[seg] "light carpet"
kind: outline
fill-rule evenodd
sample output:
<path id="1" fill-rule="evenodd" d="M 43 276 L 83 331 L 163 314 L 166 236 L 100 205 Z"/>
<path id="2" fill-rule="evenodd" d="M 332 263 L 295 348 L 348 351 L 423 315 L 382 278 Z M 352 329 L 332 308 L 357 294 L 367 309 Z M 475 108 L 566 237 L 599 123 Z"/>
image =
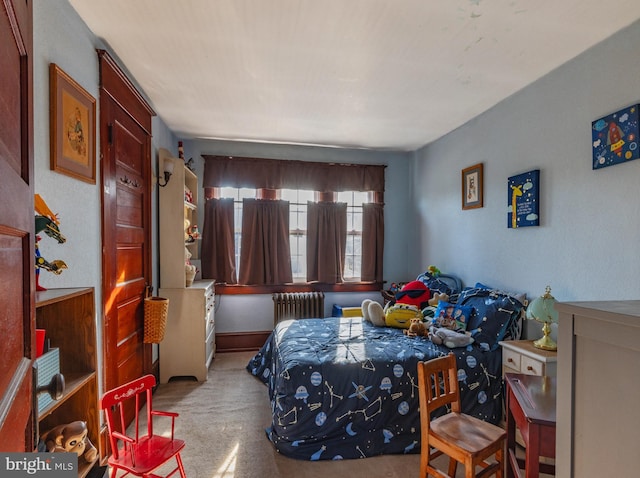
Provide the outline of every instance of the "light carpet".
<path id="1" fill-rule="evenodd" d="M 169 383 L 159 385 L 154 396 L 154 409 L 178 412 L 180 416 L 176 421 L 176 437 L 186 440 L 186 446 L 182 454 L 186 473 L 189 478 L 323 478 L 335 476 L 346 476 L 350 478 L 371 477 L 405 478 L 419 475 L 419 454 L 403 455 L 389 455 L 356 460 L 322 461 L 315 462 L 295 460 L 279 454 L 268 439 L 264 431 L 270 422 L 270 407 L 267 388 L 264 384 L 247 372 L 245 368 L 254 352 L 218 353 L 210 368 L 207 381 L 173 380 Z M 153 423 L 156 432 L 169 432 L 169 424 L 161 420 Z M 460 464 L 456 477 L 464 477 L 464 467 Z"/>

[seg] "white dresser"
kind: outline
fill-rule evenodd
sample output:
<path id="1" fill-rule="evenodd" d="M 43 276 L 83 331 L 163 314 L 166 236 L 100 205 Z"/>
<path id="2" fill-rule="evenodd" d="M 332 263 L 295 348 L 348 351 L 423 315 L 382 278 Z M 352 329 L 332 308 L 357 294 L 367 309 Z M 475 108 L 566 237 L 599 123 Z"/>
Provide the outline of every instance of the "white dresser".
<path id="1" fill-rule="evenodd" d="M 164 340 L 159 344 L 160 368 L 160 383 L 166 383 L 173 377 L 194 377 L 199 381 L 206 381 L 208 368 L 215 354 L 215 290 L 213 281 L 195 281 L 192 286 L 185 288 L 172 288 L 160 289 L 159 295 L 169 299 L 169 308 Z"/>

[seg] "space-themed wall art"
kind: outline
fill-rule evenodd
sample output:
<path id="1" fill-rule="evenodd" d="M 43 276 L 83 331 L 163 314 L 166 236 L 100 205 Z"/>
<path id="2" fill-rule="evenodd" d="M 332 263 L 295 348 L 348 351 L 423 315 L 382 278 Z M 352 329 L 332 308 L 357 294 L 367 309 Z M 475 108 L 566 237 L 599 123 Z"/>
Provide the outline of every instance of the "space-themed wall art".
<path id="1" fill-rule="evenodd" d="M 539 178 L 540 170 L 533 170 L 528 172 L 513 176 L 508 178 L 508 203 L 507 207 L 508 215 L 508 228 L 518 228 L 539 225 Z"/>
<path id="2" fill-rule="evenodd" d="M 592 123 L 592 138 L 593 158 L 592 169 L 599 169 L 639 158 L 638 139 L 639 132 L 638 117 L 638 105 L 636 104 L 597 120 Z"/>

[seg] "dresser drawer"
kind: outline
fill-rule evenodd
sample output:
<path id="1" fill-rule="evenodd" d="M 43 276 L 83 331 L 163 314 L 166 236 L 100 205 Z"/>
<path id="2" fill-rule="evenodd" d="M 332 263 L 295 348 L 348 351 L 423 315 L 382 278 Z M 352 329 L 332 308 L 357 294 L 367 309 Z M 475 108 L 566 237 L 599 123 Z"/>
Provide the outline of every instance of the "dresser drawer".
<path id="1" fill-rule="evenodd" d="M 518 372 L 522 371 L 521 370 L 521 363 L 522 355 L 515 351 L 504 348 L 503 351 L 503 362 L 504 368 L 513 369 L 508 371 Z"/>
<path id="2" fill-rule="evenodd" d="M 521 356 L 521 367 L 520 369 L 521 373 L 540 376 L 545 375 L 545 363 L 541 362 L 526 356 Z"/>

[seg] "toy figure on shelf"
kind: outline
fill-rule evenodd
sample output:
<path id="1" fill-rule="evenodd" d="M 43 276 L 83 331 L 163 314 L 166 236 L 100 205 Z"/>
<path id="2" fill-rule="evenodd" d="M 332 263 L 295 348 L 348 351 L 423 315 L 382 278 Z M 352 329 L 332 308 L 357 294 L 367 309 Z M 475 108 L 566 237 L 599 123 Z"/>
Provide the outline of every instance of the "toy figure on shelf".
<path id="1" fill-rule="evenodd" d="M 52 453 L 59 452 L 63 452 L 76 453 L 79 458 L 83 458 L 88 463 L 92 463 L 97 457 L 97 450 L 88 437 L 88 431 L 86 421 L 75 421 L 70 423 L 59 425 L 41 435 L 41 440 L 45 443 L 47 451 Z"/>
<path id="2" fill-rule="evenodd" d="M 58 228 L 59 222 L 57 215 L 51 211 L 39 194 L 36 194 L 34 199 L 35 219 L 35 231 L 36 235 L 35 250 L 36 284 L 36 290 L 40 291 L 47 290 L 39 284 L 39 277 L 40 269 L 44 269 L 59 275 L 67 266 L 65 262 L 61 260 L 48 261 L 40 255 L 39 244 L 41 237 L 38 233 L 43 232 L 50 237 L 58 241 L 59 245 L 67 241 Z"/>

